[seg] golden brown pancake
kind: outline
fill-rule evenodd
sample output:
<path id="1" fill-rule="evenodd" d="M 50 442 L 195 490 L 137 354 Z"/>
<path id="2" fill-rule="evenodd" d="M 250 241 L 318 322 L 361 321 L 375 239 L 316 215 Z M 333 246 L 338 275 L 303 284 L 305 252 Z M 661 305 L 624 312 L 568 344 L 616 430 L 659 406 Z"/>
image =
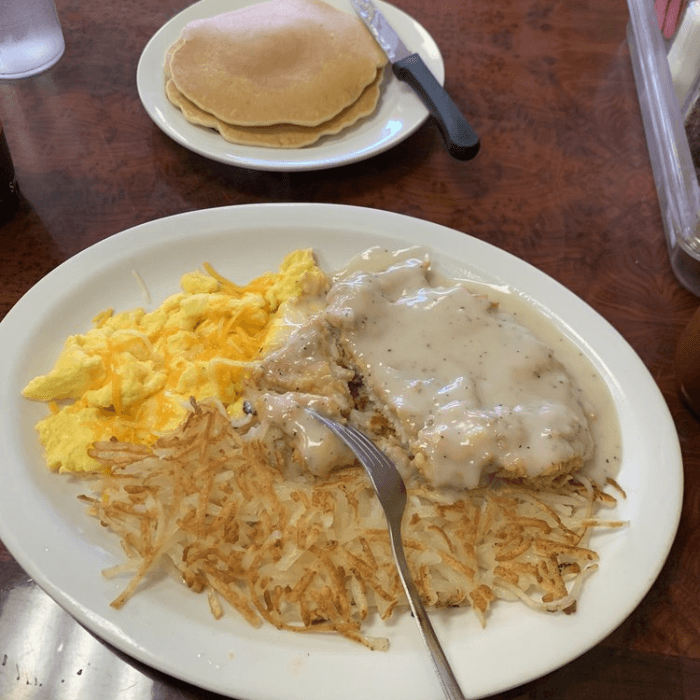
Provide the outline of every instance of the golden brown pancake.
<path id="1" fill-rule="evenodd" d="M 172 44 L 166 53 L 164 65 L 164 70 L 166 81 L 170 80 L 172 76 L 170 69 L 170 63 L 172 59 L 172 56 L 177 48 L 179 48 L 182 43 L 182 39 L 180 38 L 173 44 Z"/>
<path id="2" fill-rule="evenodd" d="M 321 0 L 272 0 L 235 11 L 189 23 L 169 53 L 166 66 L 178 91 L 201 110 L 230 125 L 259 127 L 280 124 L 291 124 L 311 127 L 326 123 L 358 100 L 367 86 L 376 79 L 378 70 L 386 65 L 386 57 L 367 29 L 358 18 L 332 7 Z"/>
<path id="3" fill-rule="evenodd" d="M 336 134 L 373 112 L 380 96 L 380 84 L 384 73 L 381 69 L 374 80 L 362 93 L 358 100 L 329 120 L 317 126 L 308 127 L 290 124 L 279 124 L 257 127 L 240 126 L 228 124 L 202 110 L 180 93 L 172 80 L 166 82 L 166 94 L 169 100 L 182 111 L 185 118 L 191 123 L 215 129 L 229 142 L 246 145 L 282 148 L 299 148 L 313 144 L 323 136 Z"/>

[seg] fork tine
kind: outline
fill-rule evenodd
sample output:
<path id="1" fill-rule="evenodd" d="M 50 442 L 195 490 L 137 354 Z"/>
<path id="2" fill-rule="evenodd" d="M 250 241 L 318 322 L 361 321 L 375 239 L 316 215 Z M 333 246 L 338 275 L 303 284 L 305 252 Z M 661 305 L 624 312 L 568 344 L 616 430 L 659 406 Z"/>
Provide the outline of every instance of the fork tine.
<path id="1" fill-rule="evenodd" d="M 319 420 L 350 447 L 355 454 L 369 470 L 372 468 L 372 457 L 377 455 L 367 444 L 367 439 L 363 440 L 364 436 L 358 431 L 353 429 L 349 426 L 341 424 L 335 421 L 331 420 L 311 409 L 306 410 Z"/>
<path id="2" fill-rule="evenodd" d="M 354 443 L 362 447 L 364 451 L 381 463 L 384 468 L 393 471 L 395 467 L 381 450 L 365 435 L 350 425 L 343 426 L 343 428 L 349 436 L 352 436 Z"/>
<path id="3" fill-rule="evenodd" d="M 384 469 L 391 470 L 395 469 L 394 465 L 388 459 L 381 450 L 380 451 L 371 440 L 360 431 L 348 424 L 342 424 L 326 417 L 311 409 L 306 410 L 319 420 L 340 438 L 355 452 L 356 456 L 362 460 L 367 460 L 371 463 L 365 466 L 372 468 L 374 462 L 379 461 Z"/>
<path id="4" fill-rule="evenodd" d="M 308 413 L 312 415 L 326 426 L 339 438 L 348 445 L 363 466 L 387 518 L 390 531 L 400 532 L 401 522 L 407 501 L 407 493 L 404 481 L 394 464 L 368 437 L 359 430 L 350 425 L 342 424 L 315 412 L 311 409 L 307 408 Z"/>

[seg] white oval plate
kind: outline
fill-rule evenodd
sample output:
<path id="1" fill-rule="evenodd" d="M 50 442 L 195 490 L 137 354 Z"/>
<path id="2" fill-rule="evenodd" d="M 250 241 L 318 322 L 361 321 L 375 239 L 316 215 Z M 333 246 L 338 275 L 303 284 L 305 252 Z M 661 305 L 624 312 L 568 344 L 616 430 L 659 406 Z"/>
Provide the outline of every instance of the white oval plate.
<path id="1" fill-rule="evenodd" d="M 185 148 L 216 161 L 251 169 L 275 171 L 304 171 L 330 168 L 363 160 L 392 148 L 415 132 L 428 117 L 428 111 L 413 90 L 394 77 L 389 66 L 386 70 L 380 101 L 374 113 L 338 135 L 325 137 L 312 146 L 299 149 L 280 149 L 238 145 L 227 142 L 216 131 L 187 122 L 181 112 L 169 102 L 165 94 L 163 67 L 166 50 L 176 41 L 184 27 L 192 20 L 212 16 L 254 4 L 257 0 L 200 0 L 171 19 L 152 37 L 142 53 L 137 70 L 137 89 L 143 105 L 150 117 L 161 130 Z M 424 28 L 401 10 L 381 0 L 377 0 L 377 4 L 409 49 L 419 53 L 440 83 L 444 83 L 445 72 L 442 57 L 436 44 Z M 326 0 L 329 4 L 355 15 L 349 0 Z"/>
<path id="2" fill-rule="evenodd" d="M 45 406 L 22 399 L 21 390 L 29 379 L 50 369 L 67 335 L 88 330 L 92 317 L 105 308 L 153 307 L 178 289 L 179 276 L 211 260 L 222 274 L 241 282 L 277 267 L 287 251 L 311 246 L 327 271 L 343 266 L 350 257 L 376 244 L 396 249 L 415 244 L 426 245 L 449 274 L 469 277 L 524 296 L 587 355 L 610 389 L 619 418 L 623 445 L 619 479 L 629 496 L 617 506 L 616 517 L 630 520 L 629 528 L 600 535 L 594 542 L 601 556 L 600 568 L 586 584 L 576 614 L 547 616 L 515 603 L 496 604 L 483 631 L 469 610 L 434 612 L 431 617 L 468 698 L 483 697 L 532 680 L 563 665 L 599 642 L 627 617 L 651 587 L 669 552 L 679 519 L 683 489 L 681 456 L 674 424 L 656 384 L 634 351 L 601 316 L 554 280 L 510 254 L 460 232 L 417 219 L 378 210 L 326 204 L 244 205 L 193 212 L 153 221 L 112 236 L 69 259 L 45 277 L 16 304 L 0 325 L 0 537 L 17 560 L 45 591 L 89 629 L 120 650 L 172 676 L 240 700 L 355 700 L 379 696 L 385 700 L 438 700 L 442 693 L 414 622 L 408 614 L 388 623 L 374 622 L 369 633 L 389 635 L 392 648 L 383 654 L 334 636 L 287 633 L 268 627 L 255 630 L 230 612 L 217 622 L 211 618 L 205 597 L 195 595 L 174 579 L 156 577 L 119 612 L 108 606 L 125 582 L 104 580 L 99 571 L 122 559 L 116 539 L 85 513 L 75 496 L 82 491 L 80 483 L 47 471 L 33 426 L 47 411 Z M 134 272 L 143 280 L 152 301 L 147 300 Z"/>

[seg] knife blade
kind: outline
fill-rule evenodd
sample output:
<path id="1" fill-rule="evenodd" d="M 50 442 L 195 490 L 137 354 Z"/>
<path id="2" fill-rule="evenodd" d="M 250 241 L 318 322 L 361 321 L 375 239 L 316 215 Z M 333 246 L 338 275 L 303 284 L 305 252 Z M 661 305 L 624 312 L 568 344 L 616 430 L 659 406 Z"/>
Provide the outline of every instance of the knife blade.
<path id="1" fill-rule="evenodd" d="M 469 160 L 475 157 L 480 147 L 479 138 L 457 106 L 418 54 L 409 51 L 383 14 L 371 0 L 351 0 L 352 5 L 387 56 L 392 66 L 392 70 L 398 79 L 408 84 L 419 96 L 437 123 L 438 128 L 451 156 L 459 160 Z"/>

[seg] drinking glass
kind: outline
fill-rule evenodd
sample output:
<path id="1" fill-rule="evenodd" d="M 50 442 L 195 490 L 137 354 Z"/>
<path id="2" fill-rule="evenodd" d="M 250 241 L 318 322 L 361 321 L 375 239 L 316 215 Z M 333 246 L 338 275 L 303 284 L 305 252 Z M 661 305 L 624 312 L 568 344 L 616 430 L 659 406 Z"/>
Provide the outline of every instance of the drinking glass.
<path id="1" fill-rule="evenodd" d="M 55 64 L 63 54 L 65 46 L 64 39 L 56 8 L 53 0 L 0 0 L 0 79 L 10 79 L 27 77 L 45 70 Z"/>

